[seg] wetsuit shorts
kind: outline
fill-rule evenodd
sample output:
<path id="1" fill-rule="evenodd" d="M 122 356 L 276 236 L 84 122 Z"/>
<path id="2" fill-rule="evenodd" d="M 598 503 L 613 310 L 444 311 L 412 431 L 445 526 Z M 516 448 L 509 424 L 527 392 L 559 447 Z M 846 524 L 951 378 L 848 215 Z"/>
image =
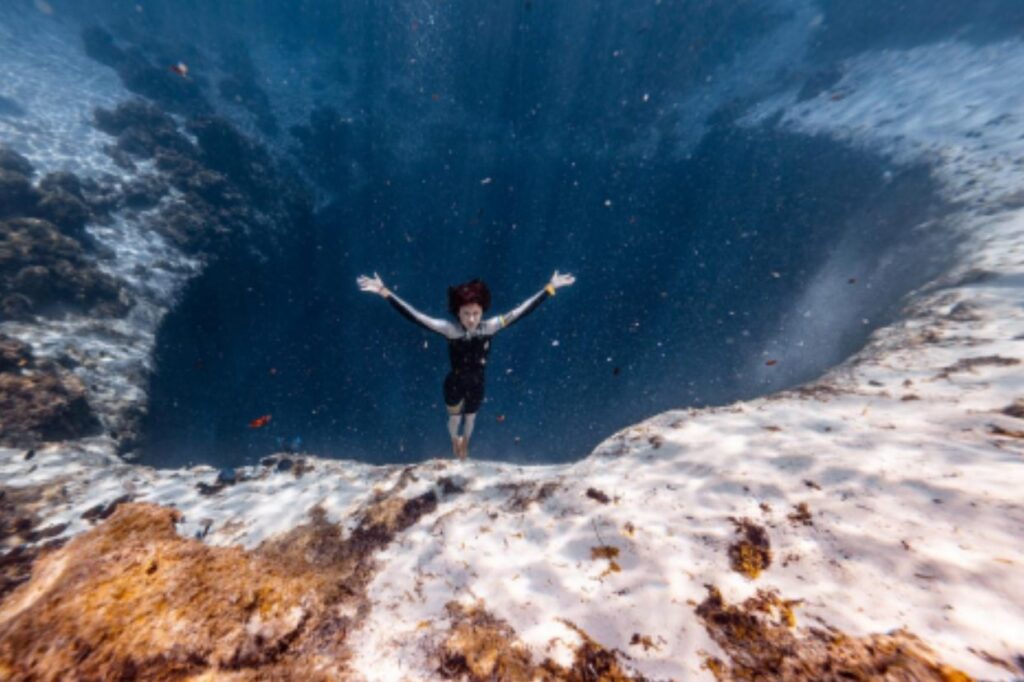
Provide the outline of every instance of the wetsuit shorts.
<path id="1" fill-rule="evenodd" d="M 444 381 L 444 398 L 448 414 L 452 416 L 462 414 L 475 414 L 481 407 L 484 397 L 484 372 L 449 372 Z"/>

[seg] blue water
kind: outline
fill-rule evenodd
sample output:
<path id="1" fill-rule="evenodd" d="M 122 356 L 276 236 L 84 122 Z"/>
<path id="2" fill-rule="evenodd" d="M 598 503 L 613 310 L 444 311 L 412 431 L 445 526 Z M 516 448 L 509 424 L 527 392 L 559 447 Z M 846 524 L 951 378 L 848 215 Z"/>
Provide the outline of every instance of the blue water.
<path id="1" fill-rule="evenodd" d="M 531 463 L 577 460 L 618 429 L 667 409 L 731 403 L 811 380 L 862 346 L 871 330 L 896 316 L 900 297 L 948 265 L 952 243 L 940 228 L 928 242 L 909 237 L 909 227 L 947 212 L 926 167 L 900 165 L 878 154 L 784 131 L 770 121 L 751 128 L 736 120 L 755 99 L 798 86 L 810 97 L 840 78 L 839 60 L 873 48 L 913 46 L 951 37 L 984 42 L 1004 37 L 1024 26 L 1024 12 L 1018 2 L 860 2 L 757 2 L 522 0 L 515 2 L 51 2 L 52 12 L 85 28 L 82 48 L 120 73 L 127 87 L 182 120 L 217 114 L 294 172 L 308 194 L 308 208 L 281 220 L 286 236 L 259 255 L 233 248 L 191 283 L 160 329 L 142 452 L 146 463 L 238 465 L 285 447 L 374 462 L 411 462 L 449 453 L 441 384 L 448 367 L 444 340 L 406 322 L 381 299 L 357 290 L 356 276 L 379 272 L 386 284 L 430 316 L 444 316 L 446 287 L 479 276 L 492 287 L 495 314 L 509 310 L 542 288 L 556 268 L 578 279 L 521 322 L 496 336 L 488 369 L 487 396 L 472 438 L 474 457 Z M 808 327 L 793 306 L 841 243 L 847 268 L 832 284 L 846 304 L 814 312 L 822 323 Z M 180 83 L 164 66 L 183 61 L 191 78 Z M 234 178 L 233 156 L 206 160 Z M 267 413 L 273 417 L 262 429 L 249 428 L 249 421 Z"/>

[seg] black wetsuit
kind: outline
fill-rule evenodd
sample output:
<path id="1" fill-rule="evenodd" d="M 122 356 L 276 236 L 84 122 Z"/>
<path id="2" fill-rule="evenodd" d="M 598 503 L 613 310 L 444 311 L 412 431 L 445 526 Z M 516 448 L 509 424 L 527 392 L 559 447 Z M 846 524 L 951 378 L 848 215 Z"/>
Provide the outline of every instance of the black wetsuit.
<path id="1" fill-rule="evenodd" d="M 484 398 L 485 369 L 490 349 L 491 338 L 499 331 L 506 328 L 532 311 L 555 292 L 554 286 L 550 284 L 509 313 L 484 320 L 470 333 L 462 324 L 426 316 L 392 293 L 387 296 L 391 305 L 409 320 L 428 330 L 445 336 L 448 341 L 451 370 L 444 380 L 444 399 L 449 415 L 474 414 L 479 410 Z"/>

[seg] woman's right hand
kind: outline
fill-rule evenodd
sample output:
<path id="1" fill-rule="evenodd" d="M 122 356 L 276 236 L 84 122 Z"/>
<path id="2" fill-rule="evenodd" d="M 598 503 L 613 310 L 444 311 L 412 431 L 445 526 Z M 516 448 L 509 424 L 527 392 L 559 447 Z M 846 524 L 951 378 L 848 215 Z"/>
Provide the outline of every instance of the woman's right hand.
<path id="1" fill-rule="evenodd" d="M 373 278 L 365 276 L 359 276 L 357 279 L 358 286 L 364 291 L 375 293 L 382 296 L 387 296 L 387 290 L 376 271 Z"/>

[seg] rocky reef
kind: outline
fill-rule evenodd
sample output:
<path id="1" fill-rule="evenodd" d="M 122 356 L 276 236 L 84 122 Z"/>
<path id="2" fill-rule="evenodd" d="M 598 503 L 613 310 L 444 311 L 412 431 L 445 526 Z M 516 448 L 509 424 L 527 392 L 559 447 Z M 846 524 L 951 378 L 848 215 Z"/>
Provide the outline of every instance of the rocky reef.
<path id="1" fill-rule="evenodd" d="M 88 325 L 110 339 L 126 335 L 103 321 L 125 318 L 137 303 L 166 306 L 164 293 L 154 291 L 147 273 L 152 267 L 172 273 L 188 271 L 173 263 L 189 257 L 204 265 L 230 258 L 241 264 L 276 257 L 309 225 L 312 202 L 299 178 L 223 118 L 202 115 L 187 122 L 185 128 L 157 106 L 142 100 L 129 100 L 111 109 L 98 108 L 94 113 L 94 126 L 113 138 L 106 152 L 126 173 L 124 179 L 105 176 L 83 180 L 67 171 L 51 172 L 35 182 L 32 162 L 10 148 L 0 148 L 0 319 L 26 324 L 17 346 L 29 354 L 20 366 L 7 364 L 0 372 L 0 403 L 5 408 L 0 424 L 0 443 L 27 447 L 43 441 L 95 435 L 105 423 L 124 454 L 136 447 L 145 404 L 91 405 L 108 401 L 93 390 L 90 382 L 74 375 L 82 360 L 78 351 L 51 351 L 33 362 L 30 339 L 40 337 L 29 329 L 45 320 L 88 319 Z M 141 231 L 139 240 L 150 230 L 167 242 L 159 261 L 121 262 L 111 242 L 98 239 L 89 225 L 105 227 L 114 241 L 131 239 L 117 231 L 116 220 L 129 217 Z M 155 334 L 132 323 L 136 333 Z"/>
<path id="2" fill-rule="evenodd" d="M 94 183 L 82 183 L 74 174 L 63 172 L 50 173 L 33 184 L 35 170 L 27 159 L 9 148 L 0 148 L 0 320 L 30 322 L 37 318 L 61 319 L 69 315 L 87 315 L 97 320 L 123 318 L 133 303 L 133 296 L 122 283 L 99 267 L 106 256 L 84 229 L 87 222 L 104 219 L 109 209 L 108 196 Z M 96 433 L 101 424 L 87 401 L 87 387 L 72 371 L 78 362 L 71 356 L 37 359 L 26 342 L 0 334 L 0 441 L 23 446 L 46 440 L 74 439 Z"/>
<path id="3" fill-rule="evenodd" d="M 100 422 L 86 399 L 86 389 L 81 380 L 66 368 L 53 361 L 36 361 L 26 344 L 0 334 L 0 410 L 4 414 L 0 421 L 0 433 L 5 441 L 20 446 L 30 446 L 40 442 L 77 438 L 98 433 Z"/>
<path id="4" fill-rule="evenodd" d="M 265 149 L 248 139 L 222 118 L 207 116 L 191 120 L 186 128 L 198 141 L 193 145 L 170 116 L 155 106 L 142 100 L 131 100 L 111 110 L 100 109 L 95 112 L 95 126 L 116 139 L 107 152 L 122 166 L 133 169 L 139 161 L 151 161 L 158 173 L 127 188 L 125 202 L 145 207 L 152 205 L 173 188 L 179 194 L 152 222 L 152 227 L 185 252 L 216 258 L 247 245 L 270 252 L 287 226 L 300 229 L 311 213 L 310 202 L 299 180 L 273 162 Z"/>
<path id="5" fill-rule="evenodd" d="M 160 678 L 201 674 L 208 671 L 234 671 L 238 679 L 266 679 L 268 675 L 313 680 L 337 679 L 346 672 L 346 637 L 368 611 L 364 590 L 373 573 L 373 556 L 403 530 L 437 508 L 438 496 L 432 491 L 406 500 L 395 490 L 372 499 L 359 513 L 357 525 L 347 536 L 318 509 L 312 509 L 309 521 L 249 552 L 237 547 L 219 548 L 181 537 L 175 527 L 182 515 L 173 509 L 149 504 L 120 504 L 107 521 L 63 546 L 43 553 L 32 568 L 32 580 L 14 590 L 0 606 L 0 674 L 5 679 L 57 679 L 69 669 L 84 677 L 101 679 Z"/>
<path id="6" fill-rule="evenodd" d="M 0 319 L 29 319 L 32 315 L 58 316 L 70 310 L 102 317 L 123 316 L 131 305 L 131 297 L 124 287 L 97 267 L 97 248 L 84 229 L 88 221 L 102 219 L 108 208 L 103 193 L 88 191 L 98 189 L 95 185 L 83 185 L 74 174 L 63 172 L 49 174 L 33 185 L 32 178 L 35 172 L 28 160 L 13 150 L 0 147 L 0 296 Z"/>

